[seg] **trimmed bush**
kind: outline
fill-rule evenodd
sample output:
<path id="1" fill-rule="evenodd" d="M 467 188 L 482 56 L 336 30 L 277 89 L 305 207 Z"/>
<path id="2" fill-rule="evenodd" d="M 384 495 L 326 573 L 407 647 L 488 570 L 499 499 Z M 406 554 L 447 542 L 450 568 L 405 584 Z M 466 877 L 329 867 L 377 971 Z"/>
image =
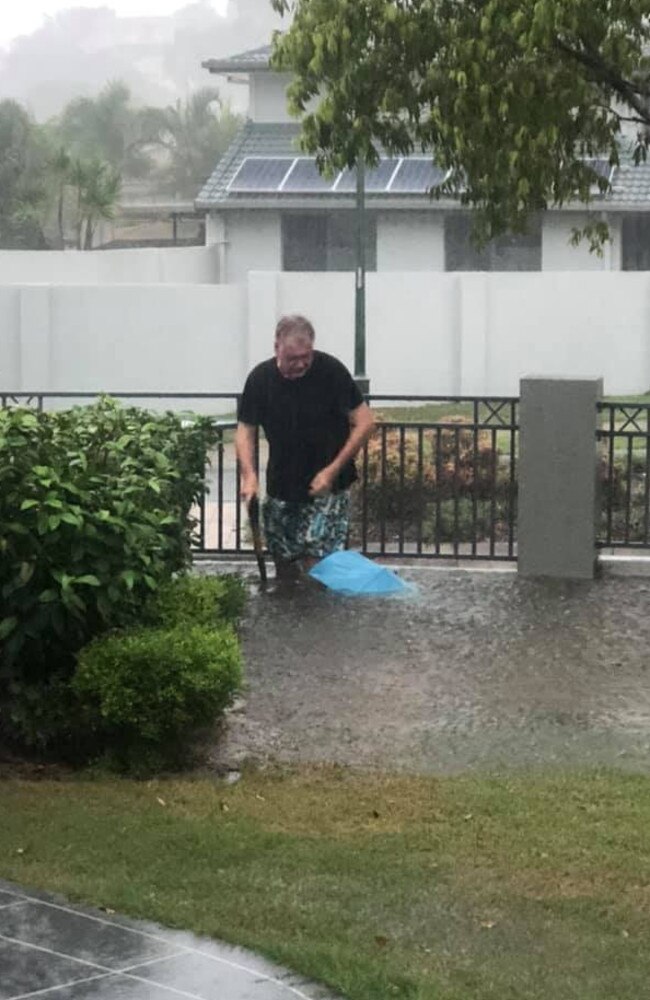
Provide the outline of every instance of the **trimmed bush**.
<path id="1" fill-rule="evenodd" d="M 164 584 L 149 598 L 143 611 L 142 622 L 167 628 L 196 624 L 212 628 L 220 622 L 236 622 L 243 612 L 246 598 L 244 583 L 237 576 L 200 577 L 187 574 Z"/>
<path id="2" fill-rule="evenodd" d="M 241 683 L 241 658 L 238 640 L 229 625 L 209 629 L 199 626 L 183 626 L 172 629 L 135 629 L 98 638 L 80 652 L 72 687 L 94 713 L 94 726 L 102 744 L 127 765 L 144 756 L 150 758 L 152 751 L 175 760 L 181 746 L 198 727 L 211 723 L 226 709 Z"/>
<path id="3" fill-rule="evenodd" d="M 205 459 L 216 433 L 208 418 L 197 418 L 191 425 L 174 414 L 155 415 L 137 408 L 122 408 L 113 400 L 103 399 L 95 405 L 54 413 L 42 413 L 20 408 L 0 409 L 0 729 L 6 737 L 41 746 L 58 744 L 63 735 L 53 721 L 63 714 L 51 704 L 52 692 L 61 690 L 75 670 L 75 654 L 94 637 L 109 629 L 135 623 L 150 593 L 189 565 L 194 524 L 190 517 L 191 506 L 204 494 Z M 38 705 L 39 687 L 48 707 Z M 31 723 L 28 719 L 29 705 L 35 707 Z"/>

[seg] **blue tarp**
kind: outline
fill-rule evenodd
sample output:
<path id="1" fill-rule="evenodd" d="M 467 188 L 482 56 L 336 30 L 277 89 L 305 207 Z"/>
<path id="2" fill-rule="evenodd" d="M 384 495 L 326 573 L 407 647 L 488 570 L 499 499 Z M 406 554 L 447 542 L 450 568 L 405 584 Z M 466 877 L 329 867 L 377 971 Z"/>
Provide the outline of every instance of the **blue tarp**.
<path id="1" fill-rule="evenodd" d="M 346 550 L 336 552 L 324 558 L 311 569 L 310 575 L 330 589 L 346 595 L 392 596 L 415 593 L 414 586 L 403 581 L 389 568 L 379 565 L 355 551 Z"/>

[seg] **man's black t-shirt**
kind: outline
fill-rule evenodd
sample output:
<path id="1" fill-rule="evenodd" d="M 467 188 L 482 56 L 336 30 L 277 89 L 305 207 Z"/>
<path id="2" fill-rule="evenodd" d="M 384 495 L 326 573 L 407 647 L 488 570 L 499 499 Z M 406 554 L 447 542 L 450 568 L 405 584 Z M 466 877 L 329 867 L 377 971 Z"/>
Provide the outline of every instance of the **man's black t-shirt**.
<path id="1" fill-rule="evenodd" d="M 249 374 L 239 406 L 238 419 L 245 424 L 263 427 L 269 446 L 269 461 L 267 471 L 267 491 L 270 496 L 283 500 L 303 502 L 309 499 L 309 486 L 315 475 L 331 463 L 348 439 L 350 431 L 349 413 L 363 403 L 363 397 L 345 366 L 335 358 L 315 350 L 311 366 L 301 378 L 291 379 L 282 376 L 274 358 L 260 364 Z M 350 462 L 343 468 L 335 483 L 335 492 L 348 488 L 357 478 L 354 463 Z"/>

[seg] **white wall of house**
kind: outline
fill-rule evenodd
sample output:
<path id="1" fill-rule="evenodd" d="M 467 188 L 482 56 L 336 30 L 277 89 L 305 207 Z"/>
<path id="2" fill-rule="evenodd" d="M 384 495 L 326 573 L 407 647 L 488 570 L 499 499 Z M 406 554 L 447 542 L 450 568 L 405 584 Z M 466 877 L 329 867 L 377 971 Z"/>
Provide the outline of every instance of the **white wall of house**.
<path id="1" fill-rule="evenodd" d="M 288 113 L 286 91 L 291 81 L 291 74 L 266 72 L 260 73 L 252 72 L 250 76 L 249 107 L 248 116 L 256 122 L 267 123 L 296 122 Z"/>
<path id="2" fill-rule="evenodd" d="M 282 263 L 281 212 L 240 210 L 209 214 L 205 237 L 209 245 L 222 244 L 224 263 L 220 271 L 228 282 L 241 282 L 250 270 L 280 270 Z M 445 270 L 445 215 L 441 210 L 392 210 L 376 211 L 377 225 L 377 272 L 406 271 L 424 271 L 439 272 Z M 620 215 L 609 218 L 612 242 L 605 245 L 602 256 L 590 253 L 587 240 L 576 247 L 570 243 L 573 229 L 583 227 L 589 219 L 585 214 L 568 212 L 549 212 L 545 215 L 542 230 L 542 271 L 619 271 L 622 265 L 622 225 Z"/>
<path id="3" fill-rule="evenodd" d="M 0 391 L 237 392 L 249 368 L 271 354 L 274 325 L 283 312 L 305 312 L 315 323 L 319 347 L 340 357 L 351 369 L 354 343 L 354 275 L 347 273 L 286 273 L 269 271 L 253 272 L 238 285 L 103 285 L 0 285 Z M 522 376 L 603 377 L 607 394 L 641 393 L 650 389 L 650 272 L 514 273 L 509 274 L 388 272 L 368 275 L 367 316 L 367 369 L 374 393 L 411 394 L 517 395 Z"/>
<path id="4" fill-rule="evenodd" d="M 595 253 L 590 253 L 588 241 L 584 239 L 577 248 L 571 244 L 572 233 L 574 229 L 581 229 L 590 221 L 585 213 L 561 212 L 548 212 L 544 218 L 542 233 L 542 270 L 547 271 L 589 271 L 620 270 L 622 265 L 622 225 L 620 216 L 611 216 L 607 218 L 612 242 L 605 245 L 602 256 Z"/>
<path id="5" fill-rule="evenodd" d="M 14 251 L 0 250 L 0 285 L 32 283 L 91 285 L 128 283 L 147 284 L 179 284 L 216 283 L 219 279 L 217 250 L 203 247 L 180 247 L 176 248 L 139 248 L 103 251 Z"/>
<path id="6" fill-rule="evenodd" d="M 444 225 L 444 216 L 439 212 L 394 211 L 378 213 L 377 221 L 377 271 L 445 271 Z"/>
<path id="7" fill-rule="evenodd" d="M 230 211 L 222 213 L 210 213 L 206 227 L 206 240 L 214 247 L 222 247 L 221 255 L 222 263 L 220 268 L 221 280 L 225 283 L 241 283 L 247 281 L 248 272 L 262 270 L 279 270 L 282 266 L 282 244 L 280 212 L 259 210 L 255 212 L 243 211 Z"/>

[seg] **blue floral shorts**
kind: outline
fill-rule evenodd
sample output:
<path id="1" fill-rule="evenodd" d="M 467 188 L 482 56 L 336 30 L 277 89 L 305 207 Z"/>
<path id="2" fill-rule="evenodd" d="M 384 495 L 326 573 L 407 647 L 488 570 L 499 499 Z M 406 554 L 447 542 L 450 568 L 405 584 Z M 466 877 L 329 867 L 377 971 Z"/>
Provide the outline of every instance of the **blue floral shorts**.
<path id="1" fill-rule="evenodd" d="M 272 556 L 285 560 L 292 560 L 307 556 L 320 558 L 346 548 L 349 525 L 350 507 L 350 493 L 346 491 L 315 498 L 306 502 L 285 501 L 267 497 L 263 504 L 263 523 L 267 547 Z"/>

